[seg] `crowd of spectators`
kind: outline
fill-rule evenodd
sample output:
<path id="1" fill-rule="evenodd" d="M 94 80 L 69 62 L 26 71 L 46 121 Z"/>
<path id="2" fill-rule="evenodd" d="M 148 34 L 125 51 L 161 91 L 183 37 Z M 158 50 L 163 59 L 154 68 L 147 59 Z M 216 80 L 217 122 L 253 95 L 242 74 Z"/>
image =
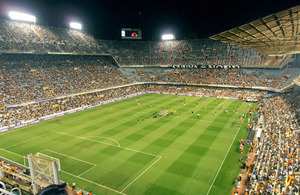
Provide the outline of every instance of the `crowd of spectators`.
<path id="1" fill-rule="evenodd" d="M 115 41 L 97 40 L 89 34 L 74 30 L 62 28 L 56 28 L 34 24 L 12 21 L 0 20 L 0 51 L 5 52 L 40 52 L 44 53 L 49 52 L 92 54 L 107 53 L 112 54 L 119 61 L 121 65 L 148 65 L 153 66 L 174 64 L 179 65 L 193 65 L 197 64 L 206 65 L 223 65 L 262 66 L 267 59 L 254 50 L 241 48 L 242 47 L 227 44 L 217 41 L 205 39 L 203 40 L 195 40 L 189 41 L 185 40 L 163 41 Z"/>
<path id="2" fill-rule="evenodd" d="M 129 77 L 121 72 L 114 64 L 113 59 L 108 56 L 90 55 L 55 55 L 21 54 L 2 54 L 0 60 L 0 108 L 6 105 L 18 104 L 26 102 L 51 98 L 98 89 L 127 84 L 134 82 Z M 180 69 L 155 69 L 155 71 L 146 71 L 141 73 L 139 80 L 145 82 L 149 81 L 158 82 L 156 81 L 183 83 L 229 85 L 249 87 L 249 86 L 283 88 L 291 83 L 284 77 L 278 79 L 267 77 L 269 78 L 262 77 L 260 72 L 254 72 L 248 74 L 241 70 L 237 69 Z"/>
<path id="3" fill-rule="evenodd" d="M 40 55 L 24 54 L 20 55 L 16 54 L 2 54 L 0 60 L 0 105 L 7 105 L 16 104 L 50 98 L 76 93 L 84 92 L 92 90 L 127 84 L 131 82 L 126 77 L 113 63 L 109 57 L 101 56 L 84 56 L 62 55 Z"/>
<path id="4" fill-rule="evenodd" d="M 5 52 L 43 52 L 41 53 L 50 52 L 75 53 L 86 53 L 90 54 L 101 53 L 107 53 L 103 46 L 98 44 L 95 38 L 85 33 L 78 31 L 69 29 L 61 28 L 53 28 L 45 26 L 41 26 L 36 24 L 32 24 L 14 21 L 0 20 L 0 51 Z"/>
<path id="5" fill-rule="evenodd" d="M 273 77 L 263 77 L 261 72 L 252 72 L 249 74 L 239 69 L 179 69 L 181 70 L 175 69 L 153 69 L 149 71 L 146 69 L 140 69 L 140 81 L 148 81 L 155 82 L 159 81 L 164 82 L 189 83 L 206 84 L 224 85 L 245 86 L 249 86 L 270 87 L 280 89 L 290 84 L 290 82 L 284 77 L 279 78 L 277 79 Z"/>
<path id="6" fill-rule="evenodd" d="M 250 187 L 247 191 L 254 195 L 261 194 L 294 194 L 299 193 L 300 180 L 299 151 L 299 133 L 295 132 L 299 129 L 299 116 L 298 114 L 300 106 L 300 93 L 292 93 L 261 100 L 260 110 L 265 119 L 263 135 L 258 144 L 256 150 L 256 160 L 252 171 L 249 176 L 251 180 L 250 183 Z"/>
<path id="7" fill-rule="evenodd" d="M 255 50 L 243 48 L 235 45 L 226 44 L 221 42 L 207 39 L 197 40 L 150 41 L 123 41 L 101 40 L 96 40 L 93 36 L 81 31 L 63 28 L 57 28 L 21 22 L 4 20 L 0 20 L 0 52 L 21 53 L 27 52 L 36 53 L 66 53 L 89 54 L 111 54 L 122 66 L 130 66 L 141 65 L 145 66 L 196 65 L 239 65 L 245 67 L 263 67 L 267 66 L 274 67 L 281 67 L 281 62 L 285 57 L 281 60 L 274 60 L 267 56 L 261 55 Z"/>
<path id="8" fill-rule="evenodd" d="M 145 85 L 148 87 L 146 91 L 153 92 L 167 93 L 174 94 L 184 94 L 184 95 L 188 94 L 202 96 L 210 97 L 225 98 L 236 98 L 246 100 L 258 100 L 262 95 L 263 97 L 263 92 L 258 91 L 254 90 L 238 89 L 218 88 L 212 87 L 213 88 L 194 86 L 180 86 L 160 85 Z"/>
<path id="9" fill-rule="evenodd" d="M 110 41 L 106 40 L 101 42 L 107 46 L 108 52 L 115 56 L 121 65 L 140 65 L 149 66 L 172 65 L 230 65 L 253 66 L 262 66 L 266 60 L 266 56 L 263 56 L 254 50 L 242 48 L 237 46 L 227 44 L 217 41 L 205 39 L 201 40 L 184 40 L 162 41 Z"/>

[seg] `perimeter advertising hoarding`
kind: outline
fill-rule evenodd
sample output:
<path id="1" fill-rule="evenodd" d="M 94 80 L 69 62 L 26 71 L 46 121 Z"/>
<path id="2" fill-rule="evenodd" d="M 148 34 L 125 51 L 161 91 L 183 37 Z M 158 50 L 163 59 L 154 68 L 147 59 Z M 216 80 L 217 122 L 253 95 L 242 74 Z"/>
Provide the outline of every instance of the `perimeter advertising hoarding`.
<path id="1" fill-rule="evenodd" d="M 177 69 L 175 68 L 182 69 L 235 69 L 240 68 L 240 65 L 172 65 L 172 68 Z"/>

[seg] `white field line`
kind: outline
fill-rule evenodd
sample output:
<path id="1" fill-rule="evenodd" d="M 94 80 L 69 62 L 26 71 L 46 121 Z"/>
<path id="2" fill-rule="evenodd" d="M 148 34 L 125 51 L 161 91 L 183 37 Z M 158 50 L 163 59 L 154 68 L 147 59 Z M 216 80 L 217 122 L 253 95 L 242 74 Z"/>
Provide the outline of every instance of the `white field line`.
<path id="1" fill-rule="evenodd" d="M 95 140 L 86 138 L 84 137 L 77 136 L 66 133 L 59 132 L 53 131 L 54 132 L 55 132 L 59 134 L 70 136 L 75 137 L 77 138 L 86 140 L 94 142 L 103 144 L 115 147 L 120 148 L 127 150 L 133 151 L 138 153 L 142 153 L 143 154 L 152 156 L 156 157 L 160 157 L 160 156 L 149 153 L 136 150 L 133 149 L 120 146 L 120 147 L 113 144 L 111 144 Z"/>
<path id="2" fill-rule="evenodd" d="M 58 154 L 62 156 L 64 156 L 75 160 L 91 165 L 96 166 L 98 165 L 82 160 L 77 158 L 67 155 L 57 152 L 47 149 L 43 149 L 46 151 L 47 151 Z"/>
<path id="3" fill-rule="evenodd" d="M 108 139 L 113 141 L 117 143 L 118 147 L 120 147 L 120 146 L 119 142 L 114 139 L 108 137 L 100 136 L 85 136 L 85 138 L 92 137 L 99 137 Z"/>
<path id="4" fill-rule="evenodd" d="M 136 114 L 135 112 L 135 117 L 138 118 L 138 113 L 139 113 L 141 112 L 137 112 Z"/>
<path id="5" fill-rule="evenodd" d="M 84 180 L 99 186 L 113 191 L 121 194 L 125 194 L 122 192 L 125 190 L 132 184 L 140 177 L 149 169 L 157 162 L 163 157 L 156 155 L 140 151 L 129 148 L 121 147 L 120 145 L 120 147 L 110 144 L 103 142 L 90 139 L 83 137 L 73 135 L 65 133 L 57 132 L 56 133 L 70 136 L 95 142 L 107 145 L 120 148 L 127 150 L 133 151 L 135 152 L 144 154 L 152 156 L 159 158 L 156 160 L 139 175 L 129 184 L 120 192 L 116 190 L 110 188 L 83 178 L 81 177 L 80 176 L 96 167 L 98 165 L 95 165 L 86 171 L 77 176 L 62 170 L 61 171 L 67 174 L 69 174 L 73 176 Z M 57 152 L 56 152 L 46 149 L 43 150 L 47 150 L 51 152 L 58 153 L 58 154 L 63 155 L 71 158 L 74 158 L 67 155 L 61 154 Z M 76 159 L 79 160 L 81 159 Z"/>
<path id="6" fill-rule="evenodd" d="M 142 111 L 140 112 L 135 113 L 135 117 L 138 118 L 138 114 L 141 113 L 149 113 L 147 112 Z"/>
<path id="7" fill-rule="evenodd" d="M 211 185 L 210 186 L 209 191 L 208 189 L 207 195 L 209 195 L 210 192 L 212 187 L 213 187 L 214 184 L 216 179 L 217 178 L 220 171 L 229 153 L 229 151 L 230 151 L 233 144 L 242 126 L 244 119 L 243 119 L 241 124 L 232 141 L 230 147 L 229 147 L 225 156 L 221 164 L 215 177 L 214 178 L 214 179 Z"/>
<path id="8" fill-rule="evenodd" d="M 43 153 L 39 152 L 37 152 L 37 155 L 41 155 L 40 154 L 51 159 L 51 158 L 53 159 L 60 160 L 58 158 L 52 157 Z"/>
<path id="9" fill-rule="evenodd" d="M 12 152 L 3 148 L 0 148 L 0 150 L 2 150 L 15 155 L 18 156 L 22 157 L 22 158 L 26 157 L 19 154 Z"/>
<path id="10" fill-rule="evenodd" d="M 93 169 L 98 165 L 94 165 L 94 166 L 84 172 L 77 176 L 81 176 L 91 170 Z"/>
<path id="11" fill-rule="evenodd" d="M 24 143 L 29 142 L 33 140 L 38 139 L 42 137 L 46 136 L 53 133 L 54 132 L 49 132 L 51 133 L 48 133 L 44 135 L 39 136 L 26 140 L 22 142 L 17 142 L 19 143 L 11 145 L 7 147 L 4 148 L 6 149 L 19 145 L 23 144 Z"/>
<path id="12" fill-rule="evenodd" d="M 62 170 L 59 172 L 62 172 L 70 175 L 77 178 L 81 179 L 85 181 L 93 184 L 106 189 L 120 194 L 126 195 L 126 194 L 116 190 L 100 184 L 94 182 L 87 179 L 83 178 L 79 176 L 77 176 L 68 172 Z"/>
<path id="13" fill-rule="evenodd" d="M 162 158 L 161 157 L 160 155 L 156 161 L 155 161 L 146 169 L 140 174 L 130 183 L 124 188 L 123 188 L 121 192 L 125 191 L 130 185 L 131 185 L 140 177 L 149 169 Z"/>

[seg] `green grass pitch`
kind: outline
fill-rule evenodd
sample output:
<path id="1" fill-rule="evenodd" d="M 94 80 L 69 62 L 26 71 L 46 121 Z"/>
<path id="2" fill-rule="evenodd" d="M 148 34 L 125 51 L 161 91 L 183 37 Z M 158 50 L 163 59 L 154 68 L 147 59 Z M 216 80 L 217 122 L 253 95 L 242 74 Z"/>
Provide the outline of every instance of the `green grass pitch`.
<path id="1" fill-rule="evenodd" d="M 193 97 L 170 95 L 147 94 L 140 96 L 101 106 L 61 117 L 61 124 L 57 123 L 55 119 L 0 134 L 0 156 L 16 161 L 23 164 L 23 157 L 30 153 L 34 154 L 38 152 L 60 159 L 61 168 L 60 175 L 61 180 L 71 183 L 75 181 L 77 186 L 97 194 L 206 194 L 230 194 L 234 181 L 240 170 L 239 158 L 244 155 L 239 153 L 239 140 L 246 135 L 247 118 L 240 127 L 240 115 L 246 114 L 249 108 L 249 103 L 238 100 Z M 167 110 L 170 115 L 155 118 L 153 117 L 163 110 Z M 230 110 L 226 115 L 225 109 Z M 234 107 L 238 113 L 232 111 Z M 171 114 L 171 110 L 176 111 Z"/>

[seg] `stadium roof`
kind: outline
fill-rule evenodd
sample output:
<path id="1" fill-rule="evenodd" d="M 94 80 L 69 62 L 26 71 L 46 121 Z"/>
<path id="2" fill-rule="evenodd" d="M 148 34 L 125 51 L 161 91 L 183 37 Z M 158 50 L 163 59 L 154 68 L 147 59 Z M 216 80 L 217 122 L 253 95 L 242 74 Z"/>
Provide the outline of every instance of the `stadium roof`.
<path id="1" fill-rule="evenodd" d="M 299 5 L 277 13 L 272 14 L 249 23 L 229 30 L 212 36 L 209 38 L 216 40 L 248 48 L 253 49 L 259 52 L 264 55 L 277 54 L 285 54 L 300 53 L 300 5 Z"/>

